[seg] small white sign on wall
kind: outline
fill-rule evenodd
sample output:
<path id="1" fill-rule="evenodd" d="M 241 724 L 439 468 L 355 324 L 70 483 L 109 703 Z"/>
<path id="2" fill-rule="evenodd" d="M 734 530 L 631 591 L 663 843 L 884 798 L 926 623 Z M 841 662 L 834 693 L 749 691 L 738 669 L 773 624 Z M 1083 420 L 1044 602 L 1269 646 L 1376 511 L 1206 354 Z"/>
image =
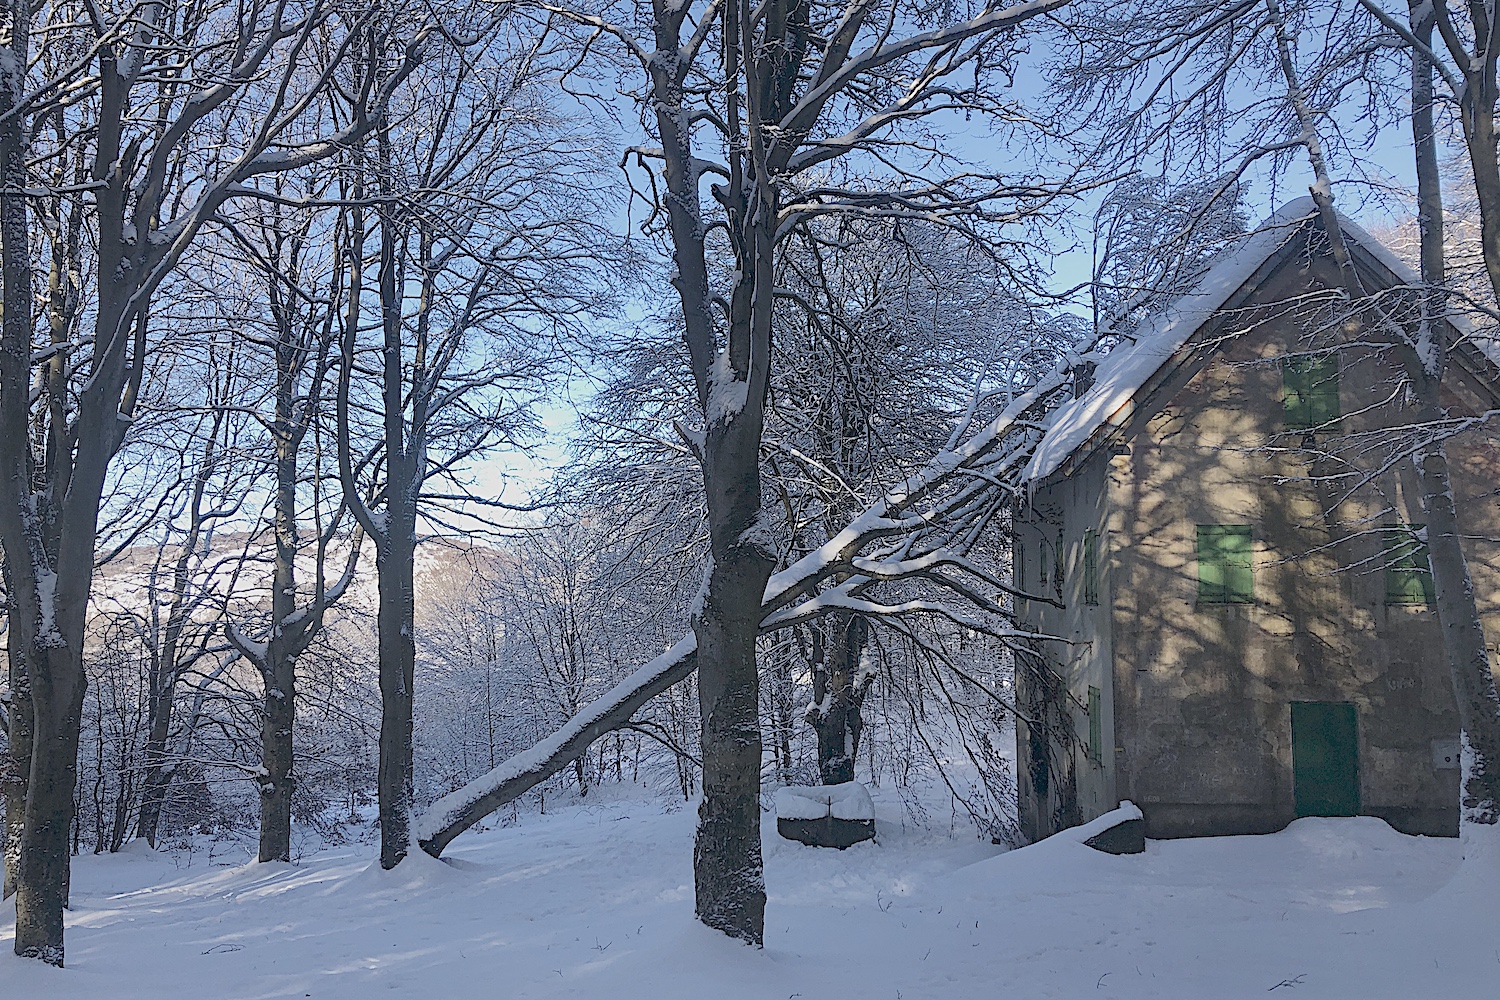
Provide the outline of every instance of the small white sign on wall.
<path id="1" fill-rule="evenodd" d="M 1458 738 L 1441 738 L 1433 740 L 1431 746 L 1433 768 L 1439 770 L 1456 769 L 1460 768 L 1460 746 Z"/>

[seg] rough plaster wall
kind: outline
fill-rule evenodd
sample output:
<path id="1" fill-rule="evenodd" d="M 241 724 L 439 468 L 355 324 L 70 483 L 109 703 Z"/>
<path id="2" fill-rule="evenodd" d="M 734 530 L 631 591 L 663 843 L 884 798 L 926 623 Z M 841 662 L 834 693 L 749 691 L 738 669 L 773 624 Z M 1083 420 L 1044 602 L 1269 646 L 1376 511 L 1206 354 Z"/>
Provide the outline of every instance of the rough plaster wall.
<path id="1" fill-rule="evenodd" d="M 1114 787 L 1110 620 L 1110 542 L 1105 522 L 1107 453 L 1101 451 L 1068 477 L 1039 492 L 1016 512 L 1015 527 L 1019 543 L 1025 546 L 1029 588 L 1038 589 L 1040 554 L 1055 547 L 1060 528 L 1063 538 L 1063 588 L 1059 597 L 1049 557 L 1047 593 L 1063 603 L 1061 610 L 1039 602 L 1028 602 L 1024 623 L 1036 631 L 1068 641 L 1051 641 L 1040 644 L 1049 667 L 1062 678 L 1067 690 L 1072 727 L 1078 739 L 1071 752 L 1072 778 L 1076 790 L 1078 818 L 1083 823 L 1113 808 L 1118 802 Z M 1067 786 L 1068 748 L 1052 747 L 1054 779 L 1049 781 L 1045 801 L 1037 801 L 1027 775 L 1029 730 L 1018 725 L 1018 778 L 1023 831 L 1034 840 L 1056 831 L 1053 819 L 1059 811 L 1058 793 Z M 1098 606 L 1084 605 L 1083 546 L 1086 530 L 1098 532 Z M 1089 738 L 1088 687 L 1100 688 L 1102 747 L 1099 762 L 1089 759 L 1083 748 Z M 1018 671 L 1018 685 L 1024 685 L 1024 671 Z"/>
<path id="2" fill-rule="evenodd" d="M 1457 772 L 1432 769 L 1431 741 L 1456 734 L 1457 724 L 1434 612 L 1385 604 L 1377 525 L 1421 521 L 1413 475 L 1387 474 L 1345 498 L 1342 482 L 1311 483 L 1329 469 L 1309 467 L 1282 431 L 1280 356 L 1296 347 L 1308 318 L 1277 309 L 1235 319 L 1250 331 L 1229 342 L 1210 365 L 1164 396 L 1172 401 L 1137 423 L 1126 454 L 1110 462 L 1112 577 L 1114 581 L 1115 716 L 1119 794 L 1144 806 L 1150 836 L 1169 836 L 1278 829 L 1293 818 L 1290 708 L 1291 701 L 1351 701 L 1358 707 L 1362 808 L 1411 831 L 1446 832 L 1456 821 Z M 1463 520 L 1472 536 L 1471 567 L 1484 609 L 1500 612 L 1500 575 L 1490 539 L 1500 538 L 1500 452 L 1486 432 L 1470 432 L 1450 445 Z M 1196 576 L 1196 524 L 1254 524 L 1256 604 L 1198 605 Z M 1391 395 L 1390 360 L 1346 348 L 1341 383 L 1344 414 Z M 1316 286 L 1304 263 L 1293 262 L 1272 276 L 1253 301 L 1283 303 Z M 1346 434 L 1400 421 L 1389 408 L 1344 418 Z M 1454 401 L 1476 409 L 1480 401 L 1460 385 Z"/>

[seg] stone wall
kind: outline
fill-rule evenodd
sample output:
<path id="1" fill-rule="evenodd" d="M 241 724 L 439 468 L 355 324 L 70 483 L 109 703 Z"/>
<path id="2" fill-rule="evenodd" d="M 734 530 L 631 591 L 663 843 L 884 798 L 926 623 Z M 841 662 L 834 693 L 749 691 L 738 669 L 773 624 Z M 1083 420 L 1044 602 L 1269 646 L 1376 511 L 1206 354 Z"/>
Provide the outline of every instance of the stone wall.
<path id="1" fill-rule="evenodd" d="M 1090 685 L 1103 689 L 1105 749 L 1097 762 L 1054 748 L 1077 772 L 1077 821 L 1087 821 L 1127 797 L 1142 807 L 1151 838 L 1261 832 L 1280 829 L 1293 819 L 1291 702 L 1353 702 L 1357 716 L 1360 809 L 1410 833 L 1455 833 L 1458 771 L 1434 766 L 1433 745 L 1457 738 L 1458 725 L 1434 610 L 1386 603 L 1382 525 L 1421 522 L 1419 495 L 1409 461 L 1383 471 L 1391 428 L 1403 425 L 1390 354 L 1366 345 L 1341 348 L 1341 433 L 1312 437 L 1283 427 L 1281 358 L 1323 337 L 1357 346 L 1365 340 L 1356 324 L 1334 325 L 1317 295 L 1326 285 L 1304 254 L 1289 254 L 1239 310 L 1199 335 L 1219 347 L 1161 377 L 1159 386 L 1114 448 L 1107 445 L 1036 490 L 1031 504 L 1017 511 L 1017 536 L 1028 549 L 1028 584 L 1036 586 L 1035 552 L 1061 528 L 1064 541 L 1064 610 L 1031 603 L 1025 623 L 1083 645 L 1043 642 L 1042 652 L 1075 699 Z M 1500 451 L 1490 430 L 1476 428 L 1449 442 L 1449 453 L 1476 586 L 1491 639 L 1500 635 Z M 1201 524 L 1254 526 L 1254 603 L 1209 604 L 1198 600 L 1196 527 Z M 1055 780 L 1041 798 L 1028 785 L 1028 729 L 1018 726 L 1018 769 L 1023 827 L 1034 838 L 1055 831 L 1059 813 Z M 1091 526 L 1100 532 L 1100 608 L 1085 607 L 1080 590 L 1082 535 Z M 1496 405 L 1476 381 L 1459 374 L 1450 393 L 1455 411 L 1480 412 Z M 1087 718 L 1074 703 L 1075 731 L 1087 738 Z M 1313 452 L 1330 449 L 1339 457 L 1314 459 Z"/>

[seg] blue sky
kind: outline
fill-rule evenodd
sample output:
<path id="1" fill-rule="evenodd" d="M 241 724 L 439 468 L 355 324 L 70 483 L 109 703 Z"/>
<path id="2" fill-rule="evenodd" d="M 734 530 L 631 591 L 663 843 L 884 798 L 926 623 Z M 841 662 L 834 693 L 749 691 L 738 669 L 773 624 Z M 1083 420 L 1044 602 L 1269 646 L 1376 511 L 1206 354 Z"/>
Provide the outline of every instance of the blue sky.
<path id="1" fill-rule="evenodd" d="M 1339 208 L 1367 228 L 1376 230 L 1409 216 L 1408 201 L 1402 194 L 1414 185 L 1409 126 L 1405 122 L 1374 135 L 1372 148 L 1361 154 L 1359 162 L 1350 162 L 1337 148 L 1328 152 Z M 592 390 L 589 380 L 581 375 L 573 379 L 539 410 L 547 435 L 528 454 L 499 452 L 472 470 L 477 488 L 512 502 L 524 502 L 527 493 L 542 485 L 555 468 L 567 459 L 567 443 L 577 430 L 577 408 Z M 1050 291 L 1057 292 L 1088 283 L 1092 267 L 1091 219 L 1104 192 L 1100 190 L 1080 197 L 1069 213 L 1066 230 L 1057 232 L 1054 246 L 1060 251 L 1052 257 Z M 1265 218 L 1283 203 L 1305 195 L 1312 178 L 1305 156 L 1300 156 L 1283 175 L 1273 178 L 1263 169 L 1246 176 L 1246 208 L 1253 221 Z M 1001 166 L 1003 143 L 978 121 L 967 121 L 954 114 L 949 139 L 954 152 L 978 165 Z M 629 99 L 617 94 L 612 102 L 616 121 L 604 123 L 618 149 L 647 139 L 639 133 L 638 113 Z M 622 331 L 640 323 L 647 313 L 646 302 L 671 288 L 637 290 L 613 324 Z M 1018 73 L 1015 95 L 1022 103 L 1038 99 L 1044 84 L 1041 72 Z M 627 220 L 623 193 L 614 227 L 621 231 L 639 224 L 642 204 L 636 199 L 634 217 Z M 1073 308 L 1087 313 L 1087 298 L 1080 297 Z M 1173 179 L 1180 182 L 1200 179 L 1183 175 Z"/>

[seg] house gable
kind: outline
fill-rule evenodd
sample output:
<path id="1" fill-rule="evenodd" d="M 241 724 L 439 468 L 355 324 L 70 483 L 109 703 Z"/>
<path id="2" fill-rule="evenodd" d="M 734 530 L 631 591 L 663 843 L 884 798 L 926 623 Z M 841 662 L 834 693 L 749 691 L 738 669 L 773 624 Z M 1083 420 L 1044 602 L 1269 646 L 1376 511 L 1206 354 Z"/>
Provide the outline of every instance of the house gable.
<path id="1" fill-rule="evenodd" d="M 1312 199 L 1304 198 L 1288 203 L 1234 248 L 1224 253 L 1189 291 L 1147 319 L 1101 360 L 1089 390 L 1048 415 L 1046 431 L 1026 469 L 1025 478 L 1034 486 L 1067 472 L 1083 458 L 1156 410 L 1229 343 L 1264 325 L 1275 312 L 1306 293 L 1338 296 L 1330 255 L 1313 250 L 1313 242 L 1322 238 Z M 1461 317 L 1454 316 L 1450 361 L 1468 384 L 1472 413 L 1500 406 L 1500 342 L 1478 336 Z M 1371 290 L 1388 291 L 1419 286 L 1421 280 L 1381 243 L 1341 214 L 1340 219 L 1361 283 Z M 1298 264 L 1318 275 L 1296 295 L 1279 294 L 1273 287 L 1277 275 Z"/>
<path id="2" fill-rule="evenodd" d="M 1392 599 L 1392 580 L 1382 559 L 1386 530 L 1420 520 L 1419 491 L 1408 462 L 1377 468 L 1355 489 L 1344 489 L 1303 445 L 1307 430 L 1288 426 L 1282 402 L 1282 358 L 1303 345 L 1310 325 L 1340 339 L 1340 431 L 1351 440 L 1402 419 L 1391 397 L 1400 372 L 1385 348 L 1361 340 L 1357 326 L 1338 328 L 1308 314 L 1333 308 L 1336 273 L 1327 254 L 1314 253 L 1310 224 L 1258 260 L 1231 294 L 1163 359 L 1158 356 L 1125 397 L 1118 377 L 1108 401 L 1068 427 L 1082 442 L 1037 466 L 1029 501 L 1016 509 L 1017 544 L 1062 546 L 1068 578 L 1058 592 L 1065 608 L 1030 608 L 1023 621 L 1073 644 L 1043 644 L 1048 667 L 1066 694 L 1057 722 L 1073 735 L 1040 754 L 1050 768 L 1040 799 L 1024 768 L 1035 768 L 1035 733 L 1018 726 L 1023 818 L 1033 836 L 1072 816 L 1083 822 L 1121 797 L 1143 806 L 1150 837 L 1278 830 L 1298 814 L 1294 718 L 1353 720 L 1358 788 L 1346 800 L 1408 832 L 1451 833 L 1456 826 L 1456 775 L 1435 763 L 1458 733 L 1436 615 L 1422 602 Z M 1500 636 L 1500 552 L 1481 548 L 1500 535 L 1500 448 L 1486 428 L 1477 425 L 1450 441 L 1449 456 L 1487 633 Z M 1494 362 L 1471 345 L 1459 349 L 1446 395 L 1460 413 L 1480 413 L 1495 407 Z M 1086 531 L 1099 532 L 1102 608 L 1084 608 L 1078 579 Z M 1404 285 L 1383 255 L 1356 245 L 1355 261 L 1366 287 L 1388 289 Z M 1224 559 L 1205 600 L 1202 537 L 1221 540 Z M 1036 696 L 1018 667 L 1018 698 L 1034 713 Z M 1103 743 L 1103 761 L 1080 755 L 1080 746 Z M 1248 540 L 1250 576 L 1234 564 Z M 1058 793 L 1077 797 L 1071 813 Z"/>

